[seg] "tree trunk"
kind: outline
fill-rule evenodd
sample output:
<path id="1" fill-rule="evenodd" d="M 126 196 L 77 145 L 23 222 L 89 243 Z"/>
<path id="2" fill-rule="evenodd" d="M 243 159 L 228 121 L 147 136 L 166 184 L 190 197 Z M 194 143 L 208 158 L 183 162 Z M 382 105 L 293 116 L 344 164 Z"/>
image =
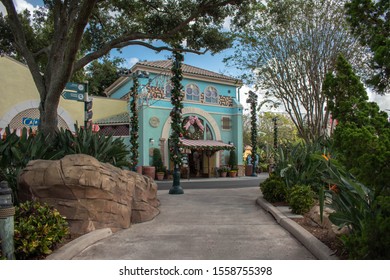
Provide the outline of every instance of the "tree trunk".
<path id="1" fill-rule="evenodd" d="M 41 101 L 39 109 L 40 113 L 40 123 L 38 129 L 46 135 L 51 138 L 59 131 L 58 124 L 58 115 L 57 110 L 59 103 L 60 95 L 52 92 L 48 92 L 45 99 Z"/>

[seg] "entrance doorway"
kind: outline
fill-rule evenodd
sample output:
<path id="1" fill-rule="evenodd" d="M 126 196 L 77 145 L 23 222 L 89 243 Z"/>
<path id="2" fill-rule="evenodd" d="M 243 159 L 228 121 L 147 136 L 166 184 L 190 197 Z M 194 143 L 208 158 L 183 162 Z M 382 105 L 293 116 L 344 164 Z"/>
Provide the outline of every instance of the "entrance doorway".
<path id="1" fill-rule="evenodd" d="M 196 150 L 191 150 L 191 152 L 189 155 L 189 161 L 190 173 L 190 177 L 202 177 L 203 175 L 203 152 L 202 150 L 198 150 L 194 149 Z"/>

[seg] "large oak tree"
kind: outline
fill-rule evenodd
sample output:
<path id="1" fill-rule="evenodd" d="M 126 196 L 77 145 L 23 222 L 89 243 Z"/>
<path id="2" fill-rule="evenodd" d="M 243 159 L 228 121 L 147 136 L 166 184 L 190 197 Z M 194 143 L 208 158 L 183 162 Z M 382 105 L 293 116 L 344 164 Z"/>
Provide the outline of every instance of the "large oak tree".
<path id="1" fill-rule="evenodd" d="M 244 12 L 249 0 L 185 0 L 178 1 L 170 0 L 112 0 L 108 1 L 88 0 L 44 0 L 44 8 L 39 10 L 32 16 L 19 16 L 12 0 L 0 0 L 6 8 L 7 16 L 0 20 L 0 30 L 2 34 L 12 34 L 11 47 L 3 36 L 0 43 L 2 47 L 9 46 L 8 51 L 15 50 L 20 57 L 27 63 L 39 93 L 41 102 L 39 107 L 41 120 L 39 129 L 47 134 L 57 131 L 57 109 L 62 91 L 72 75 L 96 59 L 108 54 L 113 49 L 119 49 L 130 46 L 139 45 L 158 51 L 165 50 L 173 50 L 172 45 L 176 43 L 187 42 L 184 50 L 200 53 L 207 51 L 214 53 L 228 47 L 231 41 L 227 33 L 222 28 L 225 19 L 230 16 L 240 17 Z"/>

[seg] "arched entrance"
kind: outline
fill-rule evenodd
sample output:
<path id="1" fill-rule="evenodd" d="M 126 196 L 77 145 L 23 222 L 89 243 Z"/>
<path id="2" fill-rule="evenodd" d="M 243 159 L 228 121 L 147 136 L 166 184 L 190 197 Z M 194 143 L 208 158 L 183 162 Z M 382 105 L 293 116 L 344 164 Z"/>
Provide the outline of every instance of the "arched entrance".
<path id="1" fill-rule="evenodd" d="M 184 132 L 181 142 L 182 151 L 184 156 L 182 171 L 182 176 L 187 177 L 211 177 L 216 175 L 216 168 L 219 167 L 221 154 L 219 151 L 222 150 L 235 149 L 232 145 L 221 142 L 221 138 L 220 129 L 212 116 L 203 110 L 195 108 L 185 108 L 183 111 L 183 120 L 182 124 Z M 169 160 L 169 139 L 171 127 L 171 118 L 168 118 L 164 125 L 160 144 L 164 147 L 164 163 L 171 170 L 172 164 Z"/>

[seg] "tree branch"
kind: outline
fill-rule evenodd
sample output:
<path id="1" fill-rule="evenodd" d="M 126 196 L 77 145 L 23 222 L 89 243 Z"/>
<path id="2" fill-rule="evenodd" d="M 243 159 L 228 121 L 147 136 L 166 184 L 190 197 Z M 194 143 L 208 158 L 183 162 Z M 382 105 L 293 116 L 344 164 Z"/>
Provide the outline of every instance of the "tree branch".
<path id="1" fill-rule="evenodd" d="M 46 94 L 43 77 L 40 73 L 38 64 L 35 59 L 33 53 L 28 49 L 27 42 L 23 27 L 20 21 L 14 5 L 12 0 L 2 0 L 2 2 L 6 8 L 9 19 L 9 23 L 14 37 L 14 44 L 16 48 L 22 55 L 25 59 L 33 78 L 36 85 L 42 101 Z"/>

